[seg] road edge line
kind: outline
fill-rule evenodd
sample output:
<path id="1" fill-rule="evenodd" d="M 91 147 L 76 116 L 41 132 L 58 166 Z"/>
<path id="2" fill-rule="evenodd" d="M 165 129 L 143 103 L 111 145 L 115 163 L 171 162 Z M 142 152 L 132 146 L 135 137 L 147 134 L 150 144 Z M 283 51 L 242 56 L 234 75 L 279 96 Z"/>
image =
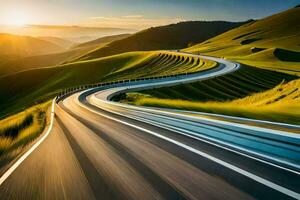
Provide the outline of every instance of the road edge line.
<path id="1" fill-rule="evenodd" d="M 17 168 L 34 150 L 47 138 L 51 131 L 53 127 L 55 111 L 55 99 L 52 100 L 50 119 L 50 123 L 49 127 L 46 132 L 44 136 L 38 141 L 25 153 L 2 175 L 0 179 L 0 187 L 5 181 Z"/>
<path id="2" fill-rule="evenodd" d="M 130 117 L 126 116 L 123 114 L 118 113 L 114 111 L 111 111 L 105 108 L 101 108 L 102 109 L 108 112 L 119 115 L 125 117 L 152 125 L 161 128 L 178 133 L 179 134 L 198 140 L 225 150 L 238 154 L 242 156 L 245 156 L 249 158 L 268 165 L 284 170 L 288 171 L 295 174 L 300 175 L 300 172 L 290 169 L 262 159 L 250 155 L 251 154 L 257 155 L 262 156 L 259 154 L 255 154 L 255 153 L 243 148 L 224 143 L 224 142 L 213 139 L 206 136 L 197 137 L 190 131 L 184 130 L 181 128 L 177 128 L 171 129 L 169 125 L 165 125 L 163 126 L 159 125 L 156 123 L 151 121 L 136 117 Z M 88 102 L 92 105 L 100 108 L 96 101 L 94 102 Z M 242 151 L 246 152 L 251 153 L 249 155 L 244 153 Z M 219 143 L 219 144 L 211 142 L 214 141 Z M 239 149 L 235 150 L 230 148 L 232 148 Z M 222 145 L 226 145 L 227 146 L 222 146 Z M 152 113 L 149 114 L 153 115 Z M 241 151 L 237 151 L 242 150 Z"/>
<path id="3" fill-rule="evenodd" d="M 206 153 L 191 147 L 187 145 L 172 139 L 154 132 L 154 131 L 149 130 L 130 123 L 123 121 L 107 115 L 105 114 L 100 113 L 90 108 L 83 104 L 78 101 L 78 105 L 81 107 L 86 109 L 98 115 L 102 116 L 120 123 L 131 127 L 142 131 L 155 136 L 161 139 L 165 140 L 178 146 L 194 153 L 198 155 L 206 158 L 220 165 L 245 176 L 259 183 L 275 190 L 286 195 L 296 199 L 300 199 L 300 194 L 284 187 L 267 180 L 256 175 L 252 173 L 237 167 L 236 166 L 210 155 Z"/>

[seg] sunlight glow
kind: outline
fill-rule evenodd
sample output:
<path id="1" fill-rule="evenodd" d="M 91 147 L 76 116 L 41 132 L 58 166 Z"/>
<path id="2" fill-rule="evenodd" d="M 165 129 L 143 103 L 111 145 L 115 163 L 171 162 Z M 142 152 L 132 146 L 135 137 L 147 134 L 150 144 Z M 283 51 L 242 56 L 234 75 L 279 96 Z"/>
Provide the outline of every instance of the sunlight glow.
<path id="1" fill-rule="evenodd" d="M 8 13 L 7 13 L 5 17 L 4 22 L 6 25 L 17 26 L 23 26 L 29 23 L 29 20 L 30 18 L 28 14 L 22 11 L 17 10 L 13 10 Z"/>

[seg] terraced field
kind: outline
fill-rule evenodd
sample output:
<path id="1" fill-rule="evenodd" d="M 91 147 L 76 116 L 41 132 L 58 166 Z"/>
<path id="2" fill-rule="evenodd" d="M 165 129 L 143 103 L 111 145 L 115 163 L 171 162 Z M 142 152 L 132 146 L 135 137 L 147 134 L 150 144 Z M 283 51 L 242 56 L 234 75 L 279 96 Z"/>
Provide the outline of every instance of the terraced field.
<path id="1" fill-rule="evenodd" d="M 251 94 L 264 91 L 275 87 L 281 83 L 290 81 L 298 77 L 282 73 L 275 72 L 256 68 L 248 66 L 243 66 L 240 70 L 230 74 L 212 79 L 194 83 L 180 85 L 171 87 L 148 90 L 142 91 L 143 95 L 144 94 L 150 95 L 157 98 L 168 99 L 178 99 L 196 101 L 227 101 L 245 97 Z"/>
<path id="2" fill-rule="evenodd" d="M 300 124 L 300 79 L 284 83 L 283 83 L 272 89 L 263 92 L 250 95 L 244 98 L 234 100 L 225 102 L 210 101 L 206 102 L 184 100 L 180 99 L 168 99 L 156 98 L 150 95 L 138 93 L 131 93 L 127 94 L 127 101 L 123 100 L 124 102 L 128 102 L 132 104 L 146 106 L 170 108 L 204 112 L 221 114 L 257 119 L 289 123 L 294 124 Z"/>
<path id="3" fill-rule="evenodd" d="M 97 82 L 152 76 L 157 76 L 184 73 L 191 73 L 211 68 L 217 65 L 215 62 L 197 59 L 194 57 L 173 52 L 161 51 L 155 51 L 151 52 L 133 52 L 97 59 L 67 64 L 56 67 L 35 69 L 21 72 L 0 78 L 0 117 L 14 113 L 23 109 L 31 105 L 35 102 L 41 102 L 51 98 L 64 89 L 76 86 L 90 84 Z"/>
<path id="4" fill-rule="evenodd" d="M 299 118 L 300 114 L 299 110 L 300 106 L 300 79 L 296 76 L 292 76 L 287 74 L 270 71 L 247 66 L 243 66 L 240 70 L 230 74 L 210 80 L 194 83 L 175 86 L 166 88 L 162 88 L 142 91 L 138 93 L 127 93 L 120 102 L 143 106 L 161 107 L 215 113 L 268 120 L 290 123 L 300 124 Z"/>
<path id="5" fill-rule="evenodd" d="M 168 52 L 155 52 L 148 56 L 141 62 L 137 63 L 133 66 L 127 67 L 122 68 L 112 73 L 105 78 L 111 79 L 109 78 L 118 79 L 129 79 L 135 76 L 144 77 L 148 77 L 159 76 L 180 74 L 193 73 L 210 69 L 218 65 L 215 62 L 208 60 L 201 59 L 194 56 L 180 54 L 176 53 Z"/>

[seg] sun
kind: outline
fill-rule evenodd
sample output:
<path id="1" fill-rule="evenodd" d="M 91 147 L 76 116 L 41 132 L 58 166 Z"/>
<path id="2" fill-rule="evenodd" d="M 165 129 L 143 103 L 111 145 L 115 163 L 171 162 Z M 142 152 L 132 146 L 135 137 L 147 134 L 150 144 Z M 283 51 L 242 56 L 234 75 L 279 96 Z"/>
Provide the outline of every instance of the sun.
<path id="1" fill-rule="evenodd" d="M 9 12 L 8 12 L 5 17 L 5 24 L 12 26 L 23 26 L 29 23 L 29 15 L 27 13 L 17 10 L 13 10 Z"/>

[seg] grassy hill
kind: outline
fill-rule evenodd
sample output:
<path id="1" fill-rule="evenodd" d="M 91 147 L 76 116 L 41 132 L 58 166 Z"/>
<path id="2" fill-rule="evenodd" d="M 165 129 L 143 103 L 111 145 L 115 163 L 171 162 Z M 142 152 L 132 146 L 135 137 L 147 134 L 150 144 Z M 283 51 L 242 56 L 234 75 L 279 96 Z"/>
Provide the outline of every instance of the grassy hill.
<path id="1" fill-rule="evenodd" d="M 124 95 L 121 101 L 137 105 L 162 107 L 216 113 L 268 120 L 299 124 L 300 111 L 299 113 L 300 103 L 299 85 L 300 65 L 300 8 L 296 7 L 286 11 L 257 21 L 253 21 L 215 37 L 197 45 L 184 49 L 184 51 L 199 53 L 231 59 L 251 66 L 244 65 L 237 72 L 213 79 L 200 82 L 159 89 L 142 91 L 138 93 L 131 93 Z"/>
<path id="2" fill-rule="evenodd" d="M 147 90 L 136 93 L 131 93 L 124 95 L 122 101 L 137 105 L 151 106 L 173 108 L 216 113 L 268 120 L 299 124 L 300 113 L 298 112 L 300 105 L 299 83 L 300 67 L 300 8 L 296 7 L 286 11 L 257 21 L 253 21 L 215 37 L 197 45 L 184 49 L 184 51 L 199 53 L 231 59 L 251 66 L 243 65 L 241 69 L 231 74 L 213 79 L 191 84 L 187 84 L 171 87 L 152 90 Z"/>
<path id="3" fill-rule="evenodd" d="M 224 57 L 235 60 L 242 63 L 254 66 L 292 74 L 300 75 L 300 69 L 299 65 L 300 59 L 300 7 L 296 7 L 260 20 L 251 22 L 247 24 L 210 39 L 202 43 L 186 49 L 184 51 L 194 52 L 198 52 L 209 55 Z"/>
<path id="4" fill-rule="evenodd" d="M 63 51 L 63 48 L 50 42 L 43 40 L 27 36 L 20 36 L 8 34 L 0 34 L 0 57 L 1 59 L 0 63 L 1 63 L 3 59 L 12 58 L 17 58 L 30 56 L 46 54 L 55 53 Z"/>
<path id="5" fill-rule="evenodd" d="M 29 42 L 25 42 L 25 47 L 22 42 L 15 42 L 14 45 L 7 45 L 15 51 L 3 51 L 8 53 L 7 54 L 0 56 L 0 77 L 1 77 L 24 70 L 37 68 L 52 67 L 63 63 L 74 62 L 74 60 L 85 60 L 105 56 L 103 55 L 98 55 L 98 51 L 103 52 L 108 55 L 135 50 L 165 49 L 174 48 L 185 47 L 191 42 L 201 41 L 237 26 L 241 25 L 243 23 L 219 22 L 186 22 L 177 24 L 149 29 L 130 36 L 126 34 L 117 35 L 100 38 L 96 40 L 81 44 L 67 51 L 59 53 L 49 53 L 40 46 L 37 49 L 30 41 L 42 41 L 57 46 L 64 46 L 57 48 L 64 49 L 74 43 L 55 37 L 41 37 L 38 39 L 30 37 L 7 35 L 7 38 L 25 38 L 29 40 Z M 62 31 L 80 29 L 77 27 L 58 27 L 38 26 L 38 28 L 48 30 L 50 31 L 58 29 Z M 115 46 L 119 46 L 115 48 L 116 52 L 109 53 L 109 50 Z M 91 28 L 86 31 L 100 31 L 97 29 L 95 30 Z M 25 49 L 36 50 L 36 52 L 31 52 Z M 159 34 L 162 37 L 155 37 Z M 10 39 L 10 41 L 14 41 L 14 39 Z M 109 45 L 105 45 L 112 41 Z"/>
<path id="6" fill-rule="evenodd" d="M 20 56 L 15 56 L 15 54 L 5 55 L 4 54 L 0 62 L 0 77 L 5 76 L 9 74 L 19 72 L 19 71 L 33 69 L 38 68 L 51 67 L 70 62 L 77 59 L 77 58 L 82 56 L 100 46 L 108 43 L 108 42 L 123 38 L 129 36 L 129 34 L 123 34 L 119 35 L 111 36 L 100 38 L 96 40 L 76 45 L 76 43 L 63 39 L 55 37 L 38 37 L 39 40 L 47 41 L 60 47 L 62 52 L 56 53 L 52 53 L 40 55 L 33 55 L 24 53 L 24 55 Z M 25 47 L 21 44 L 17 43 L 16 42 L 15 47 L 10 48 L 21 49 Z M 30 47 L 31 43 L 27 43 L 29 49 Z M 33 40 L 37 39 L 35 38 L 27 37 Z M 1 58 L 1 52 L 0 55 Z"/>
<path id="7" fill-rule="evenodd" d="M 192 72 L 204 70 L 214 67 L 216 63 L 211 61 L 201 60 L 187 56 L 177 55 L 177 53 L 172 53 L 161 51 L 153 51 L 149 52 L 132 52 L 98 59 L 62 65 L 57 67 L 47 68 L 42 68 L 24 71 L 0 78 L 0 116 L 2 117 L 24 109 L 36 102 L 40 102 L 46 100 L 54 96 L 63 89 L 84 84 L 89 84 L 101 81 L 107 81 L 128 78 L 132 78 L 163 75 L 186 72 Z M 175 64 L 181 63 L 181 67 L 174 68 Z M 149 73 L 148 69 L 153 69 L 152 73 Z"/>
<path id="8" fill-rule="evenodd" d="M 299 54 L 300 50 L 299 37 L 299 8 L 295 8 L 257 21 L 250 21 L 246 23 L 212 22 L 188 22 L 148 29 L 117 41 L 112 42 L 107 45 L 75 57 L 76 62 L 55 67 L 27 70 L 1 77 L 0 78 L 0 116 L 5 116 L 21 110 L 37 102 L 47 100 L 63 89 L 84 84 L 90 84 L 96 82 L 179 73 L 192 72 L 204 70 L 214 67 L 216 63 L 164 51 L 143 51 L 118 54 L 124 52 L 136 50 L 169 49 L 186 47 L 198 41 L 205 41 L 197 45 L 189 47 L 185 51 L 207 54 L 232 59 L 255 67 L 245 65 L 235 73 L 202 82 L 152 90 L 143 91 L 138 94 L 128 94 L 124 101 L 134 104 L 177 108 L 212 112 L 267 119 L 296 123 L 291 118 L 300 116 L 292 110 L 299 108 L 298 82 L 299 68 Z M 263 102 L 255 105 L 254 101 Z M 222 33 L 231 28 L 230 32 Z M 277 109 L 276 113 L 270 109 Z M 220 33 L 224 34 L 213 37 Z"/>
<path id="9" fill-rule="evenodd" d="M 168 49 L 178 49 L 188 47 L 189 45 L 201 42 L 244 24 L 246 22 L 229 22 L 219 21 L 207 22 L 195 21 L 193 22 L 181 22 L 181 23 L 164 26 L 156 27 L 141 31 L 126 38 L 111 43 L 107 45 L 89 53 L 81 58 L 81 60 L 85 60 L 108 56 L 126 52 L 135 51 L 161 50 Z"/>
<path id="10" fill-rule="evenodd" d="M 74 48 L 83 47 L 91 47 L 89 46 L 99 47 L 104 46 L 104 45 L 114 41 L 126 38 L 130 36 L 130 34 L 121 34 L 119 35 L 114 35 L 110 36 L 102 37 L 98 39 L 83 43 L 79 44 L 74 46 Z"/>

